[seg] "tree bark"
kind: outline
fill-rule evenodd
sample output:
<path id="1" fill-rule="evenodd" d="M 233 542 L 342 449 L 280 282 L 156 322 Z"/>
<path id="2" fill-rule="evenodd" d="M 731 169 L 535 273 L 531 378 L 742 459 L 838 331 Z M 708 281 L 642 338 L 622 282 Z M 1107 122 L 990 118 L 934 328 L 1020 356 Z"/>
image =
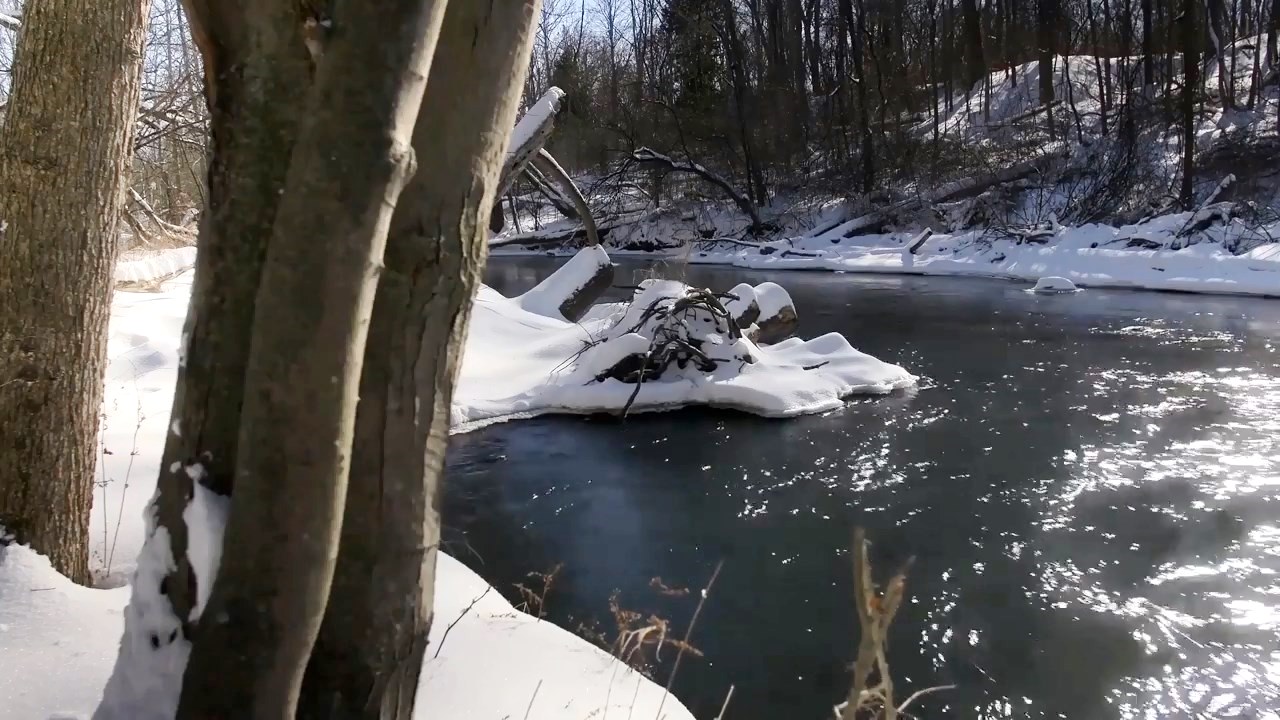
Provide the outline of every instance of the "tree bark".
<path id="1" fill-rule="evenodd" d="M 331 40 L 318 61 L 315 85 L 304 118 L 290 162 L 261 275 L 244 384 L 235 488 L 224 544 L 245 551 L 225 553 L 205 613 L 218 621 L 204 623 L 185 670 L 179 718 L 292 718 L 305 669 L 328 600 L 345 497 L 358 385 L 377 272 L 393 208 L 414 164 L 409 141 L 419 108 L 445 3 L 437 0 L 369 0 L 338 7 Z"/>
<path id="2" fill-rule="evenodd" d="M 450 422 L 451 395 L 473 299 L 485 257 L 484 221 L 492 205 L 529 58 L 537 0 L 489 4 L 450 2 L 413 142 L 423 167 L 408 184 L 394 217 L 366 348 L 341 544 L 330 602 L 307 674 L 300 718 L 410 719 L 431 621 L 437 546 L 439 541 L 438 494 Z"/>
<path id="3" fill-rule="evenodd" d="M 183 344 L 170 426 L 152 508 L 165 532 L 148 538 L 146 543 L 168 542 L 174 565 L 161 587 L 188 638 L 196 638 L 191 618 L 198 584 L 187 557 L 188 532 L 182 515 L 193 493 L 192 479 L 182 466 L 199 460 L 203 469 L 202 483 L 219 494 L 229 495 L 233 487 L 243 389 L 255 303 L 265 254 L 282 192 L 301 112 L 311 85 L 311 63 L 301 35 L 304 20 L 295 4 L 284 0 L 183 0 L 193 39 L 202 56 L 211 135 L 207 206 L 202 214 L 192 293 L 183 333 Z M 146 640 L 121 646 L 146 646 Z"/>
<path id="4" fill-rule="evenodd" d="M 114 265 L 118 252 L 118 222 L 132 149 L 133 123 L 139 97 L 140 58 L 149 4 L 147 0 L 32 0 L 25 5 L 15 56 L 15 73 L 0 140 L 0 349 L 0 534 L 8 534 L 48 556 L 54 568 L 79 584 L 89 583 L 88 533 Z"/>

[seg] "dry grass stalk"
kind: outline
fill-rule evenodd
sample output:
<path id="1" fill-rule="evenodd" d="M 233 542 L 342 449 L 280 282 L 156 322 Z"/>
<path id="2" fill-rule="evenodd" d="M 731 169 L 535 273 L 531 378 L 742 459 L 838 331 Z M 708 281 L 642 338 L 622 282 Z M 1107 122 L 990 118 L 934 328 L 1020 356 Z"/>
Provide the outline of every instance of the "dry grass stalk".
<path id="1" fill-rule="evenodd" d="M 953 686 L 944 686 L 918 691 L 900 705 L 894 703 L 892 678 L 887 660 L 887 632 L 905 596 L 905 580 L 911 559 L 888 580 L 883 593 L 878 592 L 872 580 L 872 568 L 868 557 L 865 531 L 861 528 L 855 528 L 851 553 L 853 561 L 855 602 L 861 631 L 854 671 L 853 683 L 846 701 L 833 709 L 837 720 L 857 720 L 861 717 L 880 718 L 894 720 L 913 702 L 927 693 Z"/>
<path id="2" fill-rule="evenodd" d="M 515 586 L 522 599 L 521 604 L 516 608 L 541 620 L 546 616 L 546 598 L 553 586 L 556 578 L 563 567 L 563 563 L 559 563 L 546 573 L 532 572 L 528 573 L 527 577 L 537 579 L 541 584 L 541 589 L 536 591 L 519 582 Z"/>

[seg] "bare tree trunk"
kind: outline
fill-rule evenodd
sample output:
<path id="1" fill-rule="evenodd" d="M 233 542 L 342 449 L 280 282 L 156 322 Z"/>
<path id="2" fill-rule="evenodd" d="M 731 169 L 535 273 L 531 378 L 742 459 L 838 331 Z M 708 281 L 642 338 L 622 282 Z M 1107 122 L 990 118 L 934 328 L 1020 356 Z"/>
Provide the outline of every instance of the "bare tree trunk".
<path id="1" fill-rule="evenodd" d="M 244 551 L 225 554 L 205 612 L 218 620 L 203 624 L 184 673 L 179 718 L 245 717 L 292 718 L 307 661 L 328 599 L 344 505 L 358 384 L 378 269 L 393 207 L 414 166 L 410 142 L 445 4 L 434 0 L 372 0 L 356 5 L 342 5 L 331 22 L 337 29 L 318 64 L 316 81 L 290 163 L 261 276 L 245 376 L 235 488 L 224 544 Z"/>
<path id="2" fill-rule="evenodd" d="M 1143 86 L 1148 89 L 1154 87 L 1154 70 L 1153 65 L 1154 61 L 1153 32 L 1153 0 L 1141 0 L 1142 14 L 1142 24 L 1143 28 L 1142 41 Z"/>
<path id="3" fill-rule="evenodd" d="M 967 83 L 966 91 L 971 91 L 974 85 L 987 76 L 985 64 L 982 39 L 981 17 L 978 10 L 976 0 L 961 0 L 963 25 L 965 57 L 965 75 Z"/>
<path id="4" fill-rule="evenodd" d="M 1181 101 L 1183 132 L 1183 150 L 1182 177 L 1179 199 L 1183 209 L 1191 209 L 1194 199 L 1194 187 L 1195 123 L 1197 102 L 1200 86 L 1200 58 L 1198 46 L 1198 38 L 1200 30 L 1198 19 L 1199 0 L 1183 0 L 1183 14 L 1178 21 L 1181 27 L 1184 71 L 1183 93 Z"/>
<path id="5" fill-rule="evenodd" d="M 538 0 L 487 5 L 457 1 L 449 4 L 413 143 L 423 168 L 408 184 L 395 214 L 366 347 L 346 512 L 330 604 L 306 679 L 301 718 L 409 720 L 432 619 L 436 550 L 439 540 L 438 495 L 450 421 L 451 396 L 473 298 L 485 258 L 484 220 L 490 211 L 527 64 Z"/>
<path id="6" fill-rule="evenodd" d="M 1037 0 L 1037 30 L 1039 50 L 1039 76 L 1040 104 L 1046 107 L 1046 113 L 1050 137 L 1055 135 L 1053 108 L 1051 104 L 1055 98 L 1053 73 L 1055 50 L 1055 24 L 1057 20 L 1058 0 Z"/>
<path id="7" fill-rule="evenodd" d="M 186 638 L 195 638 L 191 619 L 198 583 L 187 556 L 188 532 L 182 515 L 193 492 L 193 478 L 182 468 L 199 458 L 202 484 L 224 496 L 232 491 L 249 340 L 262 265 L 281 195 L 301 113 L 311 82 L 311 64 L 301 33 L 304 21 L 296 5 L 279 0 L 183 0 L 183 5 L 205 71 L 205 94 L 210 116 L 212 151 L 208 166 L 208 203 L 201 217 L 199 248 L 170 425 L 153 506 L 158 526 L 166 531 L 147 538 L 145 554 L 153 543 L 168 544 L 174 567 L 161 583 L 160 594 L 167 598 Z M 132 648 L 148 648 L 147 628 L 126 626 L 126 634 L 144 634 L 122 644 L 121 665 Z M 175 641 L 162 636 L 161 644 Z"/>
<path id="8" fill-rule="evenodd" d="M 114 265 L 118 252 L 118 222 L 133 143 L 133 122 L 139 98 L 140 59 L 148 10 L 148 0 L 45 0 L 27 2 L 15 54 L 15 72 L 0 141 L 0 350 L 0 536 L 8 534 L 48 556 L 54 568 L 79 584 L 89 583 L 88 533 Z"/>

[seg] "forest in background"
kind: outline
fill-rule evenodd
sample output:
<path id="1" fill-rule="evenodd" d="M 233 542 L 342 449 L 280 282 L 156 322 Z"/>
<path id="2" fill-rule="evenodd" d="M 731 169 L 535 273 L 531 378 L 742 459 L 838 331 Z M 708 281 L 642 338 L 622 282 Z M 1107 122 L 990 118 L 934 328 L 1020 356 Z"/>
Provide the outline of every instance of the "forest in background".
<path id="1" fill-rule="evenodd" d="M 1219 199 L 1241 201 L 1242 211 L 1272 219 L 1280 144 L 1280 54 L 1276 50 L 1280 0 L 586 0 L 550 0 L 541 7 L 523 103 L 527 108 L 554 85 L 566 92 L 549 148 L 583 188 L 596 213 L 608 216 L 641 202 L 654 209 L 672 201 L 723 202 L 724 194 L 692 177 L 677 181 L 667 169 L 636 154 L 641 148 L 718 173 L 769 218 L 815 201 L 848 200 L 856 213 L 1031 162 L 1036 177 L 986 195 L 976 208 L 966 206 L 964 224 L 1123 221 L 1195 204 L 1232 173 L 1235 181 Z M 202 204 L 207 133 L 199 55 L 191 45 L 178 1 L 160 0 L 151 9 L 129 215 L 132 236 L 165 243 L 192 222 Z M 14 34 L 0 27 L 0 107 L 5 101 Z M 0 13 L 20 18 L 20 2 L 0 0 Z M 533 188 L 521 181 L 513 195 L 528 195 Z"/>

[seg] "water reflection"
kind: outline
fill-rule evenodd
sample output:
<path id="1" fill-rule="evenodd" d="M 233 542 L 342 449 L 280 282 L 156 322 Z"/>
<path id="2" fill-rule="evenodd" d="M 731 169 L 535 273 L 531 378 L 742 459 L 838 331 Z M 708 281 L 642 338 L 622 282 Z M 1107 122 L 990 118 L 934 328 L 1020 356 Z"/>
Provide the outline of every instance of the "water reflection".
<path id="1" fill-rule="evenodd" d="M 1280 375 L 1274 348 L 1280 338 L 1280 302 L 1092 290 L 1073 296 L 1031 296 L 1012 283 L 798 273 L 772 277 L 721 268 L 693 268 L 696 281 L 716 287 L 781 278 L 797 301 L 805 335 L 840 330 L 858 347 L 930 377 L 932 387 L 917 393 L 854 402 L 825 416 L 777 422 L 706 410 L 640 417 L 626 422 L 546 417 L 454 438 L 445 510 L 453 551 L 504 590 L 530 571 L 566 563 L 549 611 L 562 625 L 604 615 L 614 587 L 631 607 L 666 614 L 680 627 L 692 609 L 651 592 L 650 577 L 697 587 L 721 557 L 727 564 L 694 638 L 707 660 L 683 666 L 676 690 L 698 716 L 714 716 L 730 683 L 735 683 L 734 718 L 822 717 L 844 692 L 855 635 L 846 547 L 853 522 L 869 526 L 879 565 L 890 566 L 913 554 L 910 596 L 891 633 L 892 666 L 903 690 L 955 682 L 959 689 L 931 696 L 916 708 L 924 717 L 1269 717 L 1280 704 L 1280 441 Z M 499 261 L 490 270 L 490 282 L 506 292 L 522 291 L 555 267 L 554 263 Z"/>

